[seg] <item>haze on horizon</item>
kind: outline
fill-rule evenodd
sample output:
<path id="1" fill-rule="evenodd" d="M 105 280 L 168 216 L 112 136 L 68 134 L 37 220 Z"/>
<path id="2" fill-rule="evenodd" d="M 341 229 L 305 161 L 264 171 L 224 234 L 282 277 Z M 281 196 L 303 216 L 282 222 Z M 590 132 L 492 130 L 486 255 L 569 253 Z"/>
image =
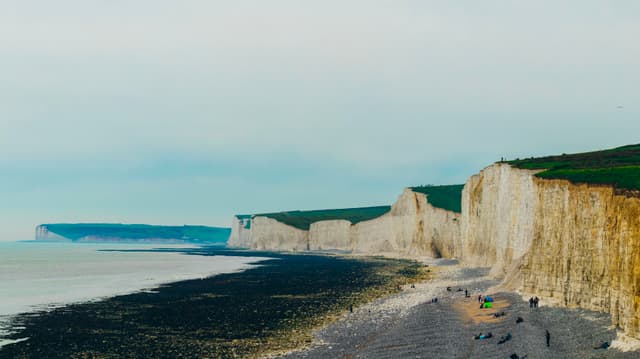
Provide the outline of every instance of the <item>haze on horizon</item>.
<path id="1" fill-rule="evenodd" d="M 233 214 L 298 209 L 354 207 L 392 203 L 403 187 L 412 185 L 462 183 L 481 168 L 499 159 L 593 150 L 640 142 L 640 41 L 640 4 L 636 1 L 463 1 L 294 1 L 123 1 L 67 0 L 55 1 L 10 1 L 0 14 L 0 240 L 31 239 L 36 224 L 58 222 L 112 222 L 165 224 L 198 224 L 228 226 Z"/>

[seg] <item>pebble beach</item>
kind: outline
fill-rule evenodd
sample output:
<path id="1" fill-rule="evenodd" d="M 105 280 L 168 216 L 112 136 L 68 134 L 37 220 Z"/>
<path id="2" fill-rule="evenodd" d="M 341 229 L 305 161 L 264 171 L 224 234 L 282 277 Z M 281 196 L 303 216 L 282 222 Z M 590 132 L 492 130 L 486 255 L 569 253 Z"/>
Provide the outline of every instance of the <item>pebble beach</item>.
<path id="1" fill-rule="evenodd" d="M 611 325 L 608 314 L 582 310 L 546 306 L 543 297 L 537 310 L 530 308 L 527 299 L 513 292 L 490 292 L 499 283 L 488 276 L 488 269 L 460 267 L 455 261 L 430 260 L 430 264 L 436 273 L 435 279 L 417 284 L 413 287 L 408 285 L 399 293 L 356 308 L 353 313 L 347 312 L 339 321 L 315 331 L 315 341 L 310 347 L 281 356 L 288 359 L 353 358 L 509 358 L 515 354 L 519 358 L 640 358 L 640 351 L 630 351 L 618 344 L 616 330 Z M 495 306 L 491 309 L 479 309 L 478 296 L 488 294 L 495 298 Z M 474 336 L 491 332 L 493 338 L 477 340 Z M 606 349 L 594 349 L 603 342 L 613 343 L 613 347 Z M 511 339 L 501 344 L 499 339 L 511 333 Z M 545 330 L 550 332 L 550 346 L 546 345 Z M 466 297 L 458 288 L 470 291 L 470 297 Z M 504 316 L 497 318 L 492 314 L 504 312 Z M 516 323 L 518 317 L 522 317 L 522 322 Z M 433 303 L 433 298 L 438 298 L 437 303 Z"/>

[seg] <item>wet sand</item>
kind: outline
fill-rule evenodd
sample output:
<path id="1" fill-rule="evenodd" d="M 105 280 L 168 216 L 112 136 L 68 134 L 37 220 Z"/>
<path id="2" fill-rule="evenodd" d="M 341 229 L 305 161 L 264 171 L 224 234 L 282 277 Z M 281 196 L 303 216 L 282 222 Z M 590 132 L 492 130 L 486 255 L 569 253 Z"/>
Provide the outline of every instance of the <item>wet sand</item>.
<path id="1" fill-rule="evenodd" d="M 528 358 L 640 358 L 640 352 L 622 352 L 616 349 L 598 350 L 593 348 L 604 341 L 612 342 L 616 337 L 616 330 L 612 328 L 608 314 L 589 311 L 547 307 L 542 297 L 539 308 L 531 309 L 528 302 L 515 293 L 506 292 L 490 293 L 485 292 L 498 283 L 489 278 L 485 269 L 465 269 L 451 263 L 439 262 L 437 278 L 431 281 L 417 284 L 415 288 L 405 287 L 401 293 L 357 308 L 353 313 L 347 313 L 338 321 L 315 332 L 315 343 L 305 350 L 288 353 L 284 358 L 492 358 L 508 358 L 512 354 Z M 496 299 L 496 309 L 479 309 L 477 294 L 490 294 Z M 493 333 L 492 339 L 475 340 L 473 335 Z M 513 338 L 501 345 L 497 342 L 509 332 Z M 469 289 L 471 297 L 466 299 L 463 292 L 456 292 L 457 288 Z M 545 342 L 545 330 L 549 330 L 551 336 L 549 348 Z M 493 313 L 505 311 L 506 316 L 494 318 Z M 524 322 L 516 324 L 516 317 L 522 317 Z M 438 303 L 430 303 L 433 297 L 438 297 Z M 447 291 L 446 287 L 452 287 L 454 292 Z"/>

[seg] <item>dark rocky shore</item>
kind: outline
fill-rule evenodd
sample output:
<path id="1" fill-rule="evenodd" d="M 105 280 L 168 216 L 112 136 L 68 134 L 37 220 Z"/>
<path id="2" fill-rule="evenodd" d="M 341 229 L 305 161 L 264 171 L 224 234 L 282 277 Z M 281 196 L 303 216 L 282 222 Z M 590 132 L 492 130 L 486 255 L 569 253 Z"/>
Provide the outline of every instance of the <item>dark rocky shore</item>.
<path id="1" fill-rule="evenodd" d="M 477 308 L 477 296 L 498 283 L 485 277 L 486 271 L 475 269 L 452 269 L 442 272 L 440 279 L 419 284 L 415 288 L 405 287 L 403 292 L 362 307 L 352 314 L 347 314 L 339 321 L 317 331 L 315 344 L 307 350 L 294 352 L 284 356 L 288 359 L 355 358 L 508 358 L 513 354 L 530 359 L 546 358 L 640 358 L 640 352 L 622 352 L 615 349 L 597 350 L 593 348 L 604 341 L 612 342 L 617 337 L 607 314 L 550 307 L 544 306 L 544 298 L 539 308 L 533 309 L 515 293 L 495 293 L 495 298 L 506 304 L 504 317 L 492 318 L 496 310 L 482 309 L 475 319 L 480 321 L 471 320 L 461 308 Z M 491 339 L 475 340 L 474 335 L 490 332 L 494 335 Z M 472 293 L 471 298 L 464 298 L 464 292 L 455 292 L 459 287 L 469 289 Z M 498 344 L 501 337 L 511 333 L 512 339 L 502 344 Z M 545 342 L 545 330 L 549 330 L 551 337 L 549 348 Z M 517 325 L 516 317 L 521 317 L 525 320 Z M 433 297 L 438 297 L 438 303 L 430 303 Z M 453 287 L 452 293 L 445 289 L 449 286 Z"/>
<path id="2" fill-rule="evenodd" d="M 311 329 L 323 325 L 334 313 L 343 312 L 351 305 L 357 306 L 370 300 L 391 293 L 398 285 L 418 276 L 421 266 L 414 262 L 379 258 L 353 259 L 327 255 L 293 255 L 259 252 L 206 249 L 177 250 L 190 255 L 222 255 L 271 257 L 259 266 L 239 273 L 224 274 L 209 278 L 179 282 L 163 286 L 152 292 L 130 294 L 99 301 L 66 306 L 52 311 L 19 316 L 14 323 L 16 327 L 24 327 L 11 335 L 10 339 L 29 338 L 25 341 L 0 348 L 0 358 L 222 358 L 249 357 L 296 348 L 311 342 Z"/>

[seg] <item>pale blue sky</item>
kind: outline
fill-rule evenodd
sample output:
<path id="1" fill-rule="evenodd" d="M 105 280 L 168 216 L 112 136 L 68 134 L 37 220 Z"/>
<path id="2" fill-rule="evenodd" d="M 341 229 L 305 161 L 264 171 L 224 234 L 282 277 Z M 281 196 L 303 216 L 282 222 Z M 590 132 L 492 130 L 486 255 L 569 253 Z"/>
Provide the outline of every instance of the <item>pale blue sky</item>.
<path id="1" fill-rule="evenodd" d="M 168 1 L 18 0 L 1 2 L 0 29 L 0 240 L 31 239 L 34 225 L 45 222 L 105 221 L 135 223 L 228 225 L 233 214 L 281 210 L 361 206 L 392 203 L 405 185 L 458 183 L 499 158 L 581 151 L 640 142 L 640 3 L 636 1 L 332 1 Z"/>

